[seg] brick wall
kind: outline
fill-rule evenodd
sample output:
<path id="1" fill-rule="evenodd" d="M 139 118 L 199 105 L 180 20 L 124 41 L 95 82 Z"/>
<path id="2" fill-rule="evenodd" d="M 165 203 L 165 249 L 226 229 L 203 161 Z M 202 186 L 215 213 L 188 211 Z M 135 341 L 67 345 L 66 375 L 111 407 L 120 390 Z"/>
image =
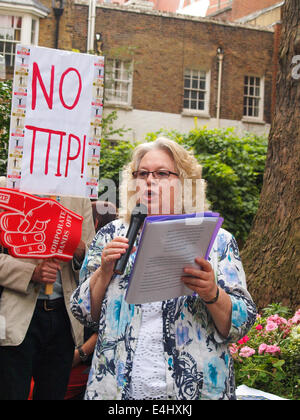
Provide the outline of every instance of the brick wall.
<path id="1" fill-rule="evenodd" d="M 79 8 L 75 5 L 73 0 L 65 0 L 65 6 L 64 11 L 60 20 L 59 29 L 59 37 L 58 48 L 67 50 L 71 50 L 73 42 L 72 40 L 74 27 L 78 30 L 86 31 L 87 23 L 87 6 L 82 9 L 84 16 L 82 17 L 76 17 L 76 19 L 80 22 L 74 21 L 76 14 L 78 14 L 74 12 Z M 54 48 L 55 44 L 55 39 L 56 23 L 52 8 L 52 0 L 42 0 L 41 3 L 48 7 L 51 12 L 47 18 L 40 20 L 39 39 L 39 45 Z"/>
<path id="2" fill-rule="evenodd" d="M 224 50 L 224 72 L 223 77 L 221 119 L 241 120 L 243 112 L 243 83 L 245 74 L 253 74 L 266 77 L 265 94 L 265 121 L 270 122 L 272 75 L 273 33 L 266 31 L 239 27 L 235 25 L 218 24 L 200 19 L 176 18 L 172 15 L 157 13 L 139 13 L 117 8 L 99 7 L 97 11 L 96 26 L 95 31 L 103 35 L 103 51 L 105 56 L 134 59 L 133 88 L 133 97 L 132 104 L 135 109 L 180 114 L 182 110 L 183 98 L 183 76 L 185 68 L 211 70 L 211 86 L 210 117 L 216 117 L 218 66 L 216 51 L 220 45 Z M 86 53 L 88 8 L 71 3 L 63 16 L 60 29 L 61 39 L 59 46 L 63 49 L 76 49 Z M 41 20 L 41 32 L 40 45 L 53 47 L 53 37 L 49 31 L 54 31 L 50 19 Z"/>

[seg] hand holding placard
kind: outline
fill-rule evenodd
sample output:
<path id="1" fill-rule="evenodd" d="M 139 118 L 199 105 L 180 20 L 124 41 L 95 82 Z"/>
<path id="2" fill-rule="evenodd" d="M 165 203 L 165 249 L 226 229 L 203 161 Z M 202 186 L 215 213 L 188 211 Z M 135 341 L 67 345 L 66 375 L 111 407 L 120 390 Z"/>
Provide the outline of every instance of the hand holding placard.
<path id="1" fill-rule="evenodd" d="M 61 269 L 59 260 L 53 259 L 46 259 L 37 265 L 32 275 L 31 281 L 35 283 L 40 284 L 45 286 L 45 295 L 52 295 L 54 287 L 54 283 L 56 282 L 57 278 L 57 272 L 62 270 Z"/>

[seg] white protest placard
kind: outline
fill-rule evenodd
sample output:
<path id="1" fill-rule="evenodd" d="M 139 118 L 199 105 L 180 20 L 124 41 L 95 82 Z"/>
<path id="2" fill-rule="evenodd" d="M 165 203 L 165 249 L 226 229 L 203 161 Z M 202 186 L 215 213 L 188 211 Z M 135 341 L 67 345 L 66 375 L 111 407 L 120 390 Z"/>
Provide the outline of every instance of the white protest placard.
<path id="1" fill-rule="evenodd" d="M 63 195 L 98 198 L 99 163 L 103 105 L 104 57 L 39 47 L 26 47 L 18 44 L 16 52 L 15 73 L 14 78 L 7 177 L 8 181 L 7 187 L 27 192 L 32 194 Z"/>

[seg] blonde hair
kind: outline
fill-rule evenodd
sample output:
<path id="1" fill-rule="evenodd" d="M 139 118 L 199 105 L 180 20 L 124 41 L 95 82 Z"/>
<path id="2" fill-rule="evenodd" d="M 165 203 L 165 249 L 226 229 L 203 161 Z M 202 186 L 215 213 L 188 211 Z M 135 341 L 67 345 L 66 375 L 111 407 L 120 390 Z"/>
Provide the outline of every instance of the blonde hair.
<path id="1" fill-rule="evenodd" d="M 159 137 L 154 142 L 142 143 L 134 149 L 131 162 L 123 169 L 122 176 L 122 180 L 120 186 L 120 217 L 124 218 L 128 221 L 135 204 L 131 199 L 135 194 L 135 180 L 131 172 L 138 170 L 141 161 L 146 154 L 153 150 L 161 150 L 167 152 L 173 160 L 182 185 L 183 205 L 181 209 L 181 213 L 203 212 L 209 207 L 206 201 L 205 190 L 205 182 L 202 178 L 202 167 L 198 162 L 192 153 L 184 148 L 176 142 L 165 137 Z M 186 197 L 191 197 L 188 204 Z"/>

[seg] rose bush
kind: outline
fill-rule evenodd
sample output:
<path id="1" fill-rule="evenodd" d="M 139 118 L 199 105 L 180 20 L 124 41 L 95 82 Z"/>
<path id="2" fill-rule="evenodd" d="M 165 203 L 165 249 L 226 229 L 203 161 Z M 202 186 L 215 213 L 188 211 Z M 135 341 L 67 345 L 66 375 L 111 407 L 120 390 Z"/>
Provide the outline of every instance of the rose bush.
<path id="1" fill-rule="evenodd" d="M 290 317 L 288 308 L 276 304 L 270 306 L 263 311 L 263 315 L 258 315 L 256 322 L 249 332 L 247 336 L 230 346 L 230 351 L 234 361 L 236 377 L 236 386 L 243 385 L 242 384 L 289 399 L 300 399 L 300 308 L 296 311 L 293 317 Z M 272 314 L 272 310 L 277 312 Z"/>

